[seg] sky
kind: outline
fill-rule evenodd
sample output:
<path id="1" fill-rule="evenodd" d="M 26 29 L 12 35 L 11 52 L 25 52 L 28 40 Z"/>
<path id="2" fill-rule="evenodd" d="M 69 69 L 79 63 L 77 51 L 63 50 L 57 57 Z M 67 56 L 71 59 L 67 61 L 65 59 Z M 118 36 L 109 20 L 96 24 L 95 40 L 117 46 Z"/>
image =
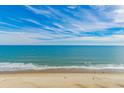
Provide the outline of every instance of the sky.
<path id="1" fill-rule="evenodd" d="M 94 5 L 76 5 L 66 5 L 64 6 L 60 5 L 56 6 L 48 5 L 38 5 L 34 6 L 30 5 L 26 5 L 22 6 L 18 5 L 17 6 L 11 5 L 10 6 L 6 5 L 1 5 L 0 8 L 0 45 L 124 45 L 124 6 L 116 6 L 118 5 L 109 6 L 105 5 L 105 6 L 101 5 L 101 6 L 97 5 L 93 6 Z"/>

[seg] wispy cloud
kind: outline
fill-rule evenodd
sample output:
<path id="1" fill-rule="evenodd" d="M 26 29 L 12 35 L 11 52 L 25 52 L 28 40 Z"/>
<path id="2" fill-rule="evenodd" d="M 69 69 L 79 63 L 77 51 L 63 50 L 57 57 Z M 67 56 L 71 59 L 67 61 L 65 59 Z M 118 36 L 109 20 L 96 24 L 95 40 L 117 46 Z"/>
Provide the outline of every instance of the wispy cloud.
<path id="1" fill-rule="evenodd" d="M 13 27 L 18 27 L 16 25 L 5 22 L 0 22 L 0 25 Z"/>
<path id="2" fill-rule="evenodd" d="M 42 24 L 35 20 L 26 18 L 21 18 L 22 21 L 26 21 L 37 25 L 42 25 Z"/>
<path id="3" fill-rule="evenodd" d="M 124 44 L 123 42 L 124 28 L 124 6 L 75 6 L 71 5 L 73 6 L 26 6 L 20 11 L 24 11 L 23 16 L 20 13 L 20 16 L 12 17 L 14 16 L 8 16 L 9 20 L 9 21 L 4 18 L 1 21 L 0 19 L 0 44 L 7 42 L 5 43 L 9 44 L 19 43 L 22 44 L 52 44 L 50 43 L 59 44 L 69 44 L 67 43 L 76 44 L 76 42 L 77 42 L 81 44 L 101 44 L 101 43 L 105 44 L 105 42 L 109 44 L 109 43 L 116 44 Z M 10 31 L 9 27 L 16 27 L 19 29 L 14 29 Z M 15 10 L 18 12 L 12 15 L 17 15 L 19 10 Z M 6 29 L 2 29 L 3 26 L 8 28 Z M 15 41 L 12 40 L 16 39 L 15 40 Z M 5 40 L 3 41 L 1 41 L 1 40 Z"/>

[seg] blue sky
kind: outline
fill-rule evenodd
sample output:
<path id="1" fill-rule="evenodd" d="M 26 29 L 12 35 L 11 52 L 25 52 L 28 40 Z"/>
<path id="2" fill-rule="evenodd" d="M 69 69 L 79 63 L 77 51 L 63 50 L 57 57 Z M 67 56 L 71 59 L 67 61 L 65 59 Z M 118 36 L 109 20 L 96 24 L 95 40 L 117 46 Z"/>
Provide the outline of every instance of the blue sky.
<path id="1" fill-rule="evenodd" d="M 0 45 L 124 45 L 124 6 L 90 6 L 86 5 L 78 6 L 69 5 L 63 6 L 49 6 L 45 5 L 39 6 L 9 6 L 2 6 L 1 4 L 0 9 Z"/>

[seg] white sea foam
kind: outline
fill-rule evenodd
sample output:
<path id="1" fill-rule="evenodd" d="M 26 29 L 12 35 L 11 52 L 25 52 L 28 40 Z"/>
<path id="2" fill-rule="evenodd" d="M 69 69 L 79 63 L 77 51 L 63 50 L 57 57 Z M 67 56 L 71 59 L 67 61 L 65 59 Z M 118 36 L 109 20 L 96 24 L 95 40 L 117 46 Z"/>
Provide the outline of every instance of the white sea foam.
<path id="1" fill-rule="evenodd" d="M 97 70 L 102 69 L 111 69 L 109 70 L 113 69 L 118 70 L 122 70 L 120 69 L 124 70 L 124 64 L 105 64 L 97 65 L 83 66 L 53 66 L 41 65 L 37 65 L 30 63 L 27 64 L 23 63 L 17 63 L 3 62 L 4 63 L 0 63 L 0 71 L 18 71 L 33 70 L 38 70 L 53 69 L 61 69 L 61 68 L 65 69 L 63 68 L 68 69 L 74 68 L 79 69 L 77 68 L 86 69 L 99 69 Z"/>

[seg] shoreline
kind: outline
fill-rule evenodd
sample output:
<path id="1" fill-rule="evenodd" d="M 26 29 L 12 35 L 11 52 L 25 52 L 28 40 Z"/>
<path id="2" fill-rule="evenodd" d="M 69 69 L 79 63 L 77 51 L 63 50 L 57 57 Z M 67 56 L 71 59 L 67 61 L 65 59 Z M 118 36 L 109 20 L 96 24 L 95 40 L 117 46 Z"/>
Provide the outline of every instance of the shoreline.
<path id="1" fill-rule="evenodd" d="M 124 69 L 89 69 L 75 68 L 58 68 L 56 69 L 49 69 L 35 70 L 24 70 L 10 71 L 0 71 L 0 74 L 10 74 L 13 73 L 11 74 L 18 73 L 124 73 Z"/>
<path id="2" fill-rule="evenodd" d="M 12 72 L 12 74 L 16 73 L 14 74 L 19 73 L 124 73 L 124 70 L 120 69 L 88 69 L 74 68 L 59 68 L 55 69 L 49 69 L 35 70 L 24 70 L 10 71 L 0 71 L 0 74 L 11 74 Z"/>

